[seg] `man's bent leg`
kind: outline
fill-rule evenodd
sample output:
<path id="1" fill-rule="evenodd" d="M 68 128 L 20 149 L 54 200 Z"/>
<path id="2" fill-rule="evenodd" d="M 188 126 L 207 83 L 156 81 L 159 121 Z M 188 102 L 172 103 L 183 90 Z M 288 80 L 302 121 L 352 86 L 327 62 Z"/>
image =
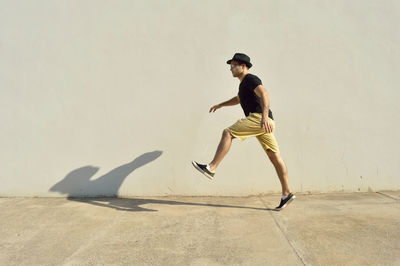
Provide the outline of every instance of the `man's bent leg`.
<path id="1" fill-rule="evenodd" d="M 209 162 L 209 165 L 212 171 L 214 172 L 223 158 L 229 150 L 233 138 L 235 138 L 235 137 L 231 135 L 229 131 L 226 129 L 224 129 L 223 132 L 222 137 L 219 144 L 215 155 L 214 158 L 210 164 Z"/>
<path id="2" fill-rule="evenodd" d="M 209 164 L 212 171 L 216 169 L 229 149 L 233 138 L 237 138 L 242 141 L 251 136 L 254 136 L 262 132 L 259 121 L 257 120 L 256 115 L 252 114 L 244 118 L 239 119 L 233 124 L 227 128 L 224 129 L 223 133 L 222 138 L 217 149 L 215 156 L 211 163 Z"/>
<path id="3" fill-rule="evenodd" d="M 289 187 L 288 178 L 288 173 L 287 168 L 282 158 L 281 157 L 279 152 L 275 152 L 270 149 L 267 149 L 266 152 L 270 160 L 274 166 L 275 168 L 281 183 L 282 189 L 282 195 L 287 195 L 291 192 Z"/>

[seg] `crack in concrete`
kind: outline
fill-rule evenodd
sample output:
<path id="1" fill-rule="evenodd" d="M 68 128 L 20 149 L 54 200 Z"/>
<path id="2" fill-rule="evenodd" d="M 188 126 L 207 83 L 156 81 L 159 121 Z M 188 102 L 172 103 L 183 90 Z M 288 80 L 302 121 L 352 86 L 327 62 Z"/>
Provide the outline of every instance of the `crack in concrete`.
<path id="1" fill-rule="evenodd" d="M 389 195 L 382 192 L 378 192 L 380 191 L 376 192 L 377 193 L 381 195 L 385 196 L 392 199 L 396 201 L 398 201 L 400 200 L 394 197 Z"/>
<path id="2" fill-rule="evenodd" d="M 284 236 L 286 240 L 287 240 L 289 244 L 292 248 L 296 255 L 302 263 L 304 265 L 308 265 L 303 257 L 297 249 L 295 248 L 294 241 L 292 240 L 287 236 L 282 228 L 282 227 L 272 213 L 273 212 L 269 212 L 277 226 Z M 262 203 L 263 203 L 264 207 L 268 207 L 267 206 L 263 199 L 259 196 L 258 196 Z"/>

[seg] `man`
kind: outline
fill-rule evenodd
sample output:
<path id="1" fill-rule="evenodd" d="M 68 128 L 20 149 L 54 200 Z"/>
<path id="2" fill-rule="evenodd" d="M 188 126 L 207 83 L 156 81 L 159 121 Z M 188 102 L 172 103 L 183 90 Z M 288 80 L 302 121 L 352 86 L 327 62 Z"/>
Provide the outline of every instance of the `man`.
<path id="1" fill-rule="evenodd" d="M 255 136 L 258 140 L 274 166 L 279 178 L 282 188 L 282 195 L 280 203 L 274 210 L 280 210 L 287 206 L 296 196 L 290 192 L 288 181 L 288 175 L 286 166 L 280 155 L 278 145 L 274 135 L 275 123 L 272 112 L 269 107 L 269 95 L 258 77 L 248 72 L 252 65 L 248 56 L 242 53 L 235 53 L 232 59 L 228 60 L 233 77 L 237 77 L 240 81 L 239 90 L 238 94 L 231 99 L 211 107 L 209 112 L 214 112 L 221 107 L 235 105 L 240 103 L 246 117 L 241 119 L 229 127 L 224 129 L 222 137 L 213 160 L 208 165 L 200 164 L 192 160 L 192 165 L 198 170 L 210 179 L 213 179 L 217 167 L 230 148 L 233 137 L 244 141 L 247 137 Z"/>

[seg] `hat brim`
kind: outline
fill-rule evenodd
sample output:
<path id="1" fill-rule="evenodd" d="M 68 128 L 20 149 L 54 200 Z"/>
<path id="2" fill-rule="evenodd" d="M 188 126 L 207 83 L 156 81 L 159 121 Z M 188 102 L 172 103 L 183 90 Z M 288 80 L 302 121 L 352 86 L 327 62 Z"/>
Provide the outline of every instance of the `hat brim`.
<path id="1" fill-rule="evenodd" d="M 250 68 L 252 67 L 252 64 L 248 62 L 244 62 L 242 63 L 246 64 L 247 67 Z M 233 59 L 231 59 L 227 61 L 227 64 L 230 64 Z"/>

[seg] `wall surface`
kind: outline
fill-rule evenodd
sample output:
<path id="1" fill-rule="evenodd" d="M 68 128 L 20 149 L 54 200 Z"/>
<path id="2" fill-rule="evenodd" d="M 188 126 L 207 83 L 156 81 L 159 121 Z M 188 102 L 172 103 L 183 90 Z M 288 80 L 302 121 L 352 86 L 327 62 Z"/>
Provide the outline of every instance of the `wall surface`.
<path id="1" fill-rule="evenodd" d="M 320 0 L 200 1 L 98 1 L 1 1 L 0 18 L 0 120 L 1 167 L 0 176 L 0 196 L 165 195 L 244 195 L 282 191 L 274 168 L 255 137 L 241 142 L 234 138 L 231 148 L 219 166 L 212 182 L 194 169 L 190 162 L 209 163 L 213 158 L 223 130 L 244 116 L 240 105 L 225 107 L 209 114 L 209 107 L 237 95 L 239 80 L 233 77 L 226 62 L 237 52 L 249 54 L 253 66 L 249 72 L 259 76 L 270 95 L 270 106 L 276 122 L 275 135 L 288 170 L 290 187 L 293 192 L 363 191 L 389 189 L 400 189 L 399 162 L 400 134 L 399 76 L 400 64 L 400 1 L 345 0 L 331 1 Z"/>

